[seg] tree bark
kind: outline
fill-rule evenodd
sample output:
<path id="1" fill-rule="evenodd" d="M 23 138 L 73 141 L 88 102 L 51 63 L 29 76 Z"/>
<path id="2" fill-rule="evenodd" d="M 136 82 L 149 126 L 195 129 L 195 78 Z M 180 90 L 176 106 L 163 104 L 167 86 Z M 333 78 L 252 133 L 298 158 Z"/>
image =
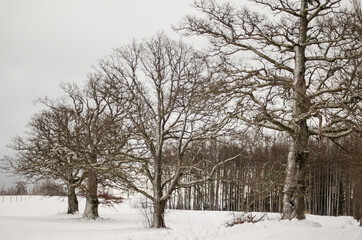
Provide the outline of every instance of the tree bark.
<path id="1" fill-rule="evenodd" d="M 166 227 L 164 219 L 165 208 L 166 206 L 166 201 L 164 201 L 156 200 L 154 203 L 153 224 L 153 226 L 151 227 L 158 228 L 164 228 Z"/>
<path id="2" fill-rule="evenodd" d="M 303 138 L 299 137 L 296 139 L 292 139 L 289 147 L 289 151 L 287 161 L 286 179 L 283 191 L 284 192 L 283 199 L 283 219 L 289 219 L 296 218 L 300 220 L 305 218 L 305 208 L 304 197 L 306 193 L 306 188 L 305 177 L 306 173 L 305 166 L 308 154 L 308 152 L 306 148 L 308 139 L 307 133 L 303 140 Z"/>
<path id="3" fill-rule="evenodd" d="M 285 184 L 284 188 L 283 207 L 283 219 L 290 219 L 294 218 L 301 219 L 305 219 L 305 210 L 304 197 L 306 192 L 305 175 L 305 166 L 308 155 L 308 140 L 309 136 L 307 123 L 306 119 L 300 119 L 304 113 L 308 112 L 309 104 L 307 98 L 306 91 L 305 70 L 306 72 L 305 44 L 307 37 L 308 26 L 307 17 L 307 8 L 308 4 L 307 0 L 301 1 L 299 35 L 298 45 L 295 46 L 295 59 L 294 80 L 292 94 L 293 92 L 293 120 L 294 126 L 289 145 L 289 149 Z"/>
<path id="4" fill-rule="evenodd" d="M 75 189 L 75 185 L 74 187 L 71 183 L 68 187 L 68 209 L 67 213 L 70 214 L 74 214 L 74 213 L 79 211 L 78 204 L 77 195 L 76 197 Z"/>
<path id="5" fill-rule="evenodd" d="M 152 227 L 155 228 L 165 228 L 164 214 L 166 205 L 167 199 L 163 201 L 161 199 L 163 194 L 162 185 L 162 180 L 161 159 L 160 157 L 162 153 L 162 148 L 160 148 L 158 152 L 158 157 L 154 164 L 155 172 L 155 178 L 153 183 L 154 197 L 153 201 L 154 207 L 153 218 Z M 159 142 L 158 146 L 160 146 L 161 140 L 159 140 Z"/>
<path id="6" fill-rule="evenodd" d="M 353 217 L 358 221 L 359 219 L 360 223 L 360 226 L 362 226 L 362 179 L 361 174 L 358 174 L 357 172 L 356 181 L 354 186 L 353 197 Z"/>
<path id="7" fill-rule="evenodd" d="M 87 175 L 88 177 L 88 186 L 86 198 L 86 206 L 83 215 L 84 218 L 91 219 L 95 219 L 99 217 L 98 211 L 98 207 L 99 203 L 97 195 L 97 176 L 95 171 L 90 169 Z"/>

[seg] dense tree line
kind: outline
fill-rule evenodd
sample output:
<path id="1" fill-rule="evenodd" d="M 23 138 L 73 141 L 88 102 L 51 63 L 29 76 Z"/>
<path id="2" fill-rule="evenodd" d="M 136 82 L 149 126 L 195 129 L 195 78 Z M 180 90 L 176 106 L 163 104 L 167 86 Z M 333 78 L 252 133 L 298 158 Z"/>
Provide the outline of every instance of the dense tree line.
<path id="1" fill-rule="evenodd" d="M 360 188 L 361 182 L 358 172 L 361 162 L 359 149 L 361 132 L 361 13 L 342 8 L 340 0 L 309 1 L 305 0 L 252 1 L 270 13 L 263 15 L 246 8 L 239 9 L 232 4 L 201 0 L 195 2 L 195 7 L 203 14 L 198 17 L 188 17 L 176 28 L 185 34 L 208 36 L 211 46 L 207 51 L 198 51 L 182 42 L 172 40 L 163 34 L 113 50 L 113 54 L 101 60 L 83 85 L 67 84 L 62 85 L 65 95 L 60 99 L 39 99 L 45 108 L 30 120 L 27 135 L 13 139 L 11 146 L 18 155 L 5 158 L 8 170 L 35 180 L 55 180 L 66 185 L 68 200 L 68 214 L 78 211 L 76 188 L 82 185 L 86 196 L 86 205 L 83 216 L 90 219 L 98 218 L 98 198 L 99 186 L 127 189 L 140 193 L 151 202 L 153 208 L 152 227 L 165 227 L 164 216 L 166 205 L 173 208 L 256 211 L 281 211 L 285 219 L 304 219 L 306 212 L 331 215 L 354 214 L 357 219 L 361 217 Z"/>
<path id="2" fill-rule="evenodd" d="M 285 167 L 287 163 L 286 159 L 288 148 L 286 141 L 279 141 L 280 137 L 267 137 L 258 143 L 254 143 L 248 158 L 241 157 L 220 167 L 215 174 L 214 179 L 185 188 L 178 189 L 169 201 L 168 207 L 178 209 L 211 210 L 274 212 L 282 212 L 283 187 L 285 178 Z M 326 142 L 322 147 L 318 141 L 310 141 L 311 156 L 308 161 L 307 174 L 307 193 L 304 200 L 306 205 L 306 213 L 321 215 L 336 216 L 347 215 L 354 216 L 359 220 L 359 205 L 362 200 L 360 193 L 361 185 L 360 173 L 361 169 L 361 143 L 358 137 L 349 137 L 339 140 L 339 146 L 332 142 Z M 214 148 L 220 161 L 235 150 L 235 147 L 225 147 L 219 148 Z M 197 178 L 196 174 L 191 173 L 184 178 Z"/>
<path id="3" fill-rule="evenodd" d="M 53 196 L 66 196 L 66 191 L 63 185 L 50 180 L 42 181 L 35 183 L 34 186 L 29 186 L 27 182 L 22 180 L 18 180 L 20 181 L 16 181 L 15 186 L 10 187 L 6 189 L 3 185 L 0 191 L 0 195 L 32 195 Z"/>

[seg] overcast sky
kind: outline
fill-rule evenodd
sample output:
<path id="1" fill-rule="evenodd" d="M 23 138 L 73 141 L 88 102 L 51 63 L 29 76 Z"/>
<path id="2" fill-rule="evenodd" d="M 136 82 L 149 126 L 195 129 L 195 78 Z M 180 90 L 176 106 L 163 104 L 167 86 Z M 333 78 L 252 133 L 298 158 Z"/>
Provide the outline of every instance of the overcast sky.
<path id="1" fill-rule="evenodd" d="M 81 83 L 85 81 L 87 73 L 91 71 L 91 66 L 96 65 L 98 60 L 110 54 L 113 48 L 128 44 L 134 39 L 142 39 L 151 36 L 160 31 L 164 31 L 173 37 L 178 35 L 171 30 L 171 25 L 179 22 L 188 13 L 195 12 L 191 5 L 194 0 L 67 0 L 0 0 L 0 121 L 0 156 L 13 153 L 5 146 L 10 143 L 12 138 L 18 135 L 22 135 L 31 116 L 39 110 L 40 106 L 33 103 L 35 99 L 44 97 L 55 98 L 61 96 L 60 83 L 73 81 Z M 4 183 L 8 186 L 13 181 L 0 172 L 0 186 Z"/>

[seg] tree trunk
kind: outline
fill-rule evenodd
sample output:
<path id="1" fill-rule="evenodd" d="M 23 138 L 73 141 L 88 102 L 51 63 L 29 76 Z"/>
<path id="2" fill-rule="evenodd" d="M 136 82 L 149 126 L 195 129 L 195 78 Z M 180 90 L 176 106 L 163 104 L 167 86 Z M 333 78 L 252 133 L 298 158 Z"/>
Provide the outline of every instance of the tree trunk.
<path id="1" fill-rule="evenodd" d="M 167 201 L 167 199 L 165 200 L 161 200 L 162 195 L 161 182 L 161 176 L 159 173 L 159 177 L 156 177 L 154 184 L 154 191 L 155 197 L 153 200 L 154 208 L 152 226 L 154 228 L 165 228 L 164 214 Z"/>
<path id="2" fill-rule="evenodd" d="M 74 214 L 74 213 L 79 211 L 78 204 L 77 196 L 76 195 L 75 190 L 75 186 L 72 185 L 68 186 L 68 209 L 67 213 L 70 214 Z"/>
<path id="3" fill-rule="evenodd" d="M 87 175 L 88 179 L 88 186 L 86 198 L 86 206 L 83 215 L 84 218 L 91 219 L 95 219 L 99 217 L 98 210 L 98 203 L 99 205 L 97 194 L 97 176 L 95 171 L 94 170 L 90 170 Z"/>
<path id="4" fill-rule="evenodd" d="M 166 201 L 162 201 L 156 200 L 154 203 L 153 223 L 152 227 L 157 228 L 164 228 L 166 227 L 164 219 L 165 208 L 166 206 Z"/>
<path id="5" fill-rule="evenodd" d="M 360 223 L 360 226 L 362 226 L 362 179 L 361 174 L 358 174 L 357 172 L 356 181 L 354 186 L 353 197 L 353 217 L 358 221 L 359 219 Z"/>
<path id="6" fill-rule="evenodd" d="M 293 96 L 293 123 L 294 125 L 290 140 L 289 147 L 286 177 L 283 200 L 283 219 L 290 219 L 294 218 L 301 219 L 305 219 L 305 208 L 304 197 L 306 192 L 305 175 L 305 166 L 308 154 L 308 140 L 309 136 L 307 123 L 306 119 L 301 116 L 309 111 L 309 104 L 306 92 L 305 70 L 306 72 L 305 44 L 307 37 L 308 26 L 307 15 L 307 10 L 308 4 L 307 0 L 301 1 L 300 14 L 299 36 L 298 45 L 296 45 L 294 49 L 295 53 L 295 59 L 294 80 L 292 92 Z"/>
<path id="7" fill-rule="evenodd" d="M 296 218 L 300 220 L 305 218 L 304 211 L 305 213 L 305 207 L 304 198 L 306 193 L 305 172 L 305 164 L 307 159 L 308 153 L 304 147 L 302 147 L 300 142 L 293 139 L 290 144 L 289 148 L 288 159 L 285 184 L 283 191 L 284 192 L 283 199 L 283 219 L 289 219 Z M 307 142 L 302 145 L 306 146 Z"/>
<path id="8" fill-rule="evenodd" d="M 167 199 L 163 201 L 161 201 L 161 199 L 163 194 L 162 183 L 162 173 L 161 164 L 162 160 L 160 156 L 162 155 L 162 149 L 161 147 L 158 151 L 158 158 L 156 159 L 154 164 L 155 176 L 153 183 L 154 198 L 153 200 L 154 208 L 152 226 L 154 228 L 165 228 L 164 213 L 166 205 Z M 158 145 L 159 146 L 161 146 L 160 142 L 162 141 L 160 139 Z"/>

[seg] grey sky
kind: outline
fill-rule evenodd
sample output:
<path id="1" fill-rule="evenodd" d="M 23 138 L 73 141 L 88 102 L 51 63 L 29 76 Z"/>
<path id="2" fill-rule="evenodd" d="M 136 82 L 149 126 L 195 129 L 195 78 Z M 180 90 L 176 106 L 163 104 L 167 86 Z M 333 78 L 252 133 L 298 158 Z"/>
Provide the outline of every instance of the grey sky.
<path id="1" fill-rule="evenodd" d="M 80 82 L 85 81 L 87 73 L 91 71 L 91 66 L 97 64 L 97 60 L 111 53 L 112 49 L 129 43 L 134 39 L 141 39 L 152 36 L 159 31 L 164 31 L 175 37 L 177 34 L 172 32 L 171 25 L 179 22 L 185 14 L 195 11 L 191 7 L 192 0 L 131 0 L 127 1 L 119 0 L 0 0 L 0 107 L 1 111 L 0 124 L 0 157 L 11 152 L 6 146 L 14 136 L 21 135 L 26 129 L 25 127 L 31 116 L 39 110 L 41 106 L 34 106 L 33 101 L 38 98 L 47 96 L 51 98 L 55 98 L 61 95 L 58 83 L 71 81 Z M 0 184 L 10 185 L 11 180 L 0 172 Z"/>

